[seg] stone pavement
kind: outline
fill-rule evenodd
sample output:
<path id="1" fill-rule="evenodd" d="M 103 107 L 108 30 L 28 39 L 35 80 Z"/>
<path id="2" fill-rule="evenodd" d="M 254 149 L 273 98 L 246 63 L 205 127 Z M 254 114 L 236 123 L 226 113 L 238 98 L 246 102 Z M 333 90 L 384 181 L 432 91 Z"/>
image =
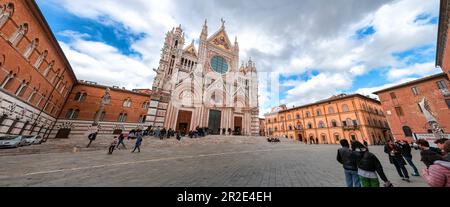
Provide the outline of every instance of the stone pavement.
<path id="1" fill-rule="evenodd" d="M 88 151 L 72 152 L 70 143 L 65 150 L 44 150 L 30 154 L 18 155 L 6 155 L 0 156 L 0 186 L 94 186 L 129 187 L 133 186 L 142 187 L 281 187 L 345 187 L 343 169 L 336 160 L 337 145 L 304 145 L 285 139 L 280 144 L 269 144 L 264 137 L 230 137 L 212 136 L 207 138 L 195 139 L 185 139 L 181 143 L 173 139 L 161 141 L 153 138 L 146 138 L 142 147 L 142 153 L 132 153 L 128 150 L 115 151 L 113 155 L 106 155 L 107 141 L 98 141 L 97 146 Z M 372 151 L 379 157 L 385 169 L 386 174 L 396 187 L 427 187 L 426 183 L 419 177 L 412 177 L 412 183 L 407 183 L 401 180 L 397 174 L 393 165 L 389 164 L 388 158 L 381 147 L 370 147 Z M 419 151 L 414 151 L 415 164 L 422 170 L 424 166 L 419 160 Z M 131 147 L 133 141 L 128 141 L 126 146 Z M 84 145 L 85 140 L 78 140 L 84 143 L 80 146 Z"/>

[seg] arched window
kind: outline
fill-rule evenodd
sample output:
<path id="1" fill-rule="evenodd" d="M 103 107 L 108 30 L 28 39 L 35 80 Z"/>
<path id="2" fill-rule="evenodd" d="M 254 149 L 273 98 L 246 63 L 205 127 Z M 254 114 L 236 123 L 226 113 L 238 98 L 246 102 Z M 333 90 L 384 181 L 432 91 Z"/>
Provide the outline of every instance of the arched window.
<path id="1" fill-rule="evenodd" d="M 289 131 L 292 131 L 293 129 L 292 125 L 289 125 Z"/>
<path id="2" fill-rule="evenodd" d="M 403 126 L 403 130 L 405 137 L 412 137 L 413 135 L 413 133 L 410 127 L 408 126 Z"/>
<path id="3" fill-rule="evenodd" d="M 40 67 L 47 56 L 48 55 L 48 51 L 46 50 L 41 54 L 40 55 L 33 66 L 37 69 L 39 69 L 39 67 Z M 53 66 L 54 61 L 53 60 L 50 64 Z"/>
<path id="4" fill-rule="evenodd" d="M 326 127 L 323 121 L 320 121 L 318 126 L 320 127 L 318 128 L 325 128 Z"/>
<path id="5" fill-rule="evenodd" d="M 277 132 L 278 130 L 278 128 L 276 126 L 274 131 Z"/>
<path id="6" fill-rule="evenodd" d="M 28 25 L 29 24 L 25 23 L 21 25 L 17 29 L 11 36 L 9 39 L 9 41 L 13 46 L 17 46 L 17 45 L 22 39 L 27 32 L 28 30 Z"/>
<path id="7" fill-rule="evenodd" d="M 336 120 L 332 120 L 331 123 L 332 127 L 337 127 L 337 121 Z"/>
<path id="8" fill-rule="evenodd" d="M 321 116 L 321 110 L 319 109 L 317 110 L 316 111 L 317 116 Z"/>
<path id="9" fill-rule="evenodd" d="M 66 114 L 66 119 L 72 120 L 77 119 L 80 111 L 79 109 L 69 109 L 69 110 Z"/>
<path id="10" fill-rule="evenodd" d="M 126 122 L 127 118 L 127 113 L 120 113 L 118 118 L 118 122 Z"/>
<path id="11" fill-rule="evenodd" d="M 78 92 L 77 94 L 76 92 L 75 98 L 74 100 L 78 102 L 82 102 L 85 101 L 86 97 L 87 97 L 87 93 L 83 92 Z"/>
<path id="12" fill-rule="evenodd" d="M 39 42 L 39 38 L 38 40 L 37 38 L 33 40 L 27 47 L 23 55 L 26 59 L 30 59 L 29 58 L 32 54 L 37 46 L 38 46 Z"/>
<path id="13" fill-rule="evenodd" d="M 328 113 L 331 114 L 335 113 L 334 108 L 333 107 L 329 107 L 328 109 Z"/>
<path id="14" fill-rule="evenodd" d="M 291 120 L 291 115 L 289 113 L 288 118 L 288 120 Z"/>
<path id="15" fill-rule="evenodd" d="M 145 123 L 146 119 L 146 115 L 141 115 L 139 118 L 139 123 Z"/>
<path id="16" fill-rule="evenodd" d="M 306 117 L 311 117 L 311 113 L 309 111 L 307 112 L 306 113 Z"/>
<path id="17" fill-rule="evenodd" d="M 302 130 L 303 128 L 301 124 L 299 123 L 298 122 L 296 129 L 298 130 Z"/>
<path id="18" fill-rule="evenodd" d="M 349 118 L 347 120 L 346 118 L 345 124 L 346 122 L 346 126 L 352 126 L 353 125 L 353 121 Z"/>
<path id="19" fill-rule="evenodd" d="M 30 83 L 28 83 L 24 80 L 21 84 L 16 91 L 15 95 L 19 97 L 22 97 L 24 94 L 26 90 L 27 86 Z"/>
<path id="20" fill-rule="evenodd" d="M 107 112 L 103 111 L 100 116 L 99 119 L 99 121 L 104 121 L 106 114 L 106 113 Z M 99 112 L 98 110 L 94 115 L 94 121 L 96 119 Z"/>
<path id="21" fill-rule="evenodd" d="M 348 105 L 344 104 L 343 106 L 342 104 L 342 108 L 343 112 L 349 112 L 349 108 Z"/>
<path id="22" fill-rule="evenodd" d="M 308 129 L 312 129 L 313 127 L 311 123 L 308 123 L 307 125 Z"/>
<path id="23" fill-rule="evenodd" d="M 33 88 L 33 90 L 30 94 L 30 95 L 27 100 L 29 103 L 33 103 L 34 102 L 34 98 L 37 92 L 37 89 L 35 88 Z"/>
<path id="24" fill-rule="evenodd" d="M 128 99 L 124 100 L 123 105 L 123 107 L 128 108 L 132 107 L 131 106 L 131 102 L 132 103 L 130 98 L 126 98 Z"/>
<path id="25" fill-rule="evenodd" d="M 4 6 L 0 8 L 0 29 L 5 25 L 7 21 L 12 15 L 14 9 L 14 5 L 11 3 L 6 4 L 8 5 L 2 5 Z"/>
<path id="26" fill-rule="evenodd" d="M 44 71 L 43 74 L 44 77 L 47 77 L 49 73 L 53 68 L 54 64 L 54 61 L 51 61 L 47 66 Z"/>
<path id="27" fill-rule="evenodd" d="M 148 109 L 149 107 L 149 102 L 145 101 L 147 102 L 143 102 L 142 107 L 144 109 Z"/>
<path id="28" fill-rule="evenodd" d="M 8 89 L 9 86 L 12 81 L 10 80 L 13 80 L 15 78 L 16 74 L 12 74 L 14 73 L 11 71 L 10 72 L 5 78 L 2 83 L 1 88 Z"/>
<path id="29" fill-rule="evenodd" d="M 296 114 L 296 119 L 301 119 L 301 118 L 300 114 Z"/>

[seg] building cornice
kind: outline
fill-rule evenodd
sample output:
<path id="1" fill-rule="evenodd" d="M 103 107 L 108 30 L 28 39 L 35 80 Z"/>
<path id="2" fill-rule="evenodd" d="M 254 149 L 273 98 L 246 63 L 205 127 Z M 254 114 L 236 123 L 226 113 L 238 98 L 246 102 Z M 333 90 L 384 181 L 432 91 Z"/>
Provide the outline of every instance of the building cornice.
<path id="1" fill-rule="evenodd" d="M 429 76 L 415 80 L 401 84 L 377 91 L 373 93 L 377 95 L 382 93 L 385 92 L 400 88 L 409 86 L 414 85 L 425 82 L 431 80 L 439 78 L 447 78 L 446 74 L 444 73 L 440 73 L 438 74 L 434 74 L 436 75 Z"/>
<path id="2" fill-rule="evenodd" d="M 37 21 L 38 21 L 40 25 L 48 35 L 49 38 L 59 56 L 61 57 L 64 62 L 64 64 L 67 68 L 66 70 L 70 73 L 71 77 L 75 84 L 78 82 L 78 81 L 74 72 L 69 62 L 52 31 L 49 25 L 38 6 L 35 1 L 36 0 L 24 0 L 25 3 L 34 16 Z"/>
<path id="3" fill-rule="evenodd" d="M 449 28 L 450 20 L 450 0 L 441 0 L 440 3 L 440 8 L 439 23 L 438 32 L 436 58 L 436 67 L 440 66 L 441 68 L 443 64 L 444 53 L 447 42 L 448 36 L 447 38 Z"/>

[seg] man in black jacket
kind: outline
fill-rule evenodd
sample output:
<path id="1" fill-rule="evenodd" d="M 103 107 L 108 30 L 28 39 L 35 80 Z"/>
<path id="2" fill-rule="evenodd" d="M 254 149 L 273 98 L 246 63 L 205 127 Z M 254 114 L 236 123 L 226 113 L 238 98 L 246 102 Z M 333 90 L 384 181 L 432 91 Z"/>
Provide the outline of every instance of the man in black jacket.
<path id="1" fill-rule="evenodd" d="M 345 171 L 345 173 L 346 183 L 348 187 L 361 187 L 361 186 L 358 173 L 357 162 L 357 156 L 350 148 L 349 142 L 345 139 L 340 141 L 342 148 L 339 149 L 337 155 L 337 161 L 342 164 Z"/>
<path id="2" fill-rule="evenodd" d="M 406 163 L 397 145 L 390 140 L 389 139 L 386 145 L 384 150 L 386 154 L 388 154 L 390 162 L 390 163 L 394 165 L 399 175 L 402 179 L 403 180 L 407 182 L 410 182 L 409 177 L 408 170 L 407 172 L 406 166 L 405 168 Z"/>
<path id="3" fill-rule="evenodd" d="M 413 157 L 411 151 L 411 146 L 406 142 L 402 140 L 402 141 L 396 143 L 396 145 L 399 149 L 402 155 L 411 167 L 413 168 L 414 172 L 412 175 L 413 176 L 420 176 L 419 172 L 417 168 L 413 162 Z"/>

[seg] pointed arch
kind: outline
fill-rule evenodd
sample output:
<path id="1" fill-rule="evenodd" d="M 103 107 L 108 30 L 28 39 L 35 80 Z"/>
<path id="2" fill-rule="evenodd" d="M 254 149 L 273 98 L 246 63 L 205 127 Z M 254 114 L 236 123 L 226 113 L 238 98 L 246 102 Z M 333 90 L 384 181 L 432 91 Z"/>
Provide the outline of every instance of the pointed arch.
<path id="1" fill-rule="evenodd" d="M 10 36 L 9 41 L 13 46 L 17 46 L 18 44 L 23 38 L 28 31 L 28 23 L 24 23 L 20 25 L 14 33 Z"/>
<path id="2" fill-rule="evenodd" d="M 0 10 L 0 29 L 4 26 L 9 19 L 9 18 L 13 16 L 14 10 L 14 5 L 13 3 L 9 3 L 4 5 L 3 6 Z"/>
<path id="3" fill-rule="evenodd" d="M 23 56 L 27 59 L 31 58 L 30 57 L 33 53 L 36 48 L 39 44 L 39 39 L 37 38 L 33 40 L 27 47 L 24 52 Z"/>

